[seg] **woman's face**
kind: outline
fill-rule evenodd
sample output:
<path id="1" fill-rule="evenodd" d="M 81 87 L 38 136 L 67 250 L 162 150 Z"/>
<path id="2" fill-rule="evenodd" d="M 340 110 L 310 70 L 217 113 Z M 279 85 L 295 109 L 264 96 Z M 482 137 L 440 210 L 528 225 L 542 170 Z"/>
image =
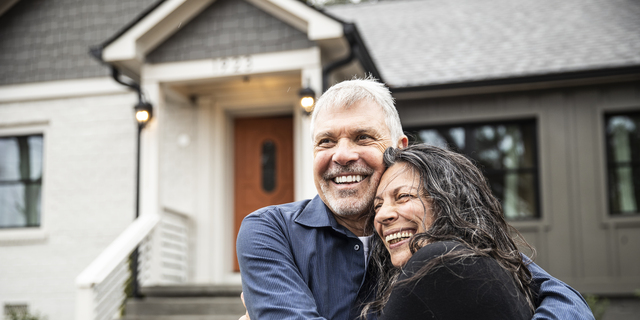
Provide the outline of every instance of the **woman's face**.
<path id="1" fill-rule="evenodd" d="M 427 199 L 419 194 L 420 186 L 419 175 L 409 166 L 403 163 L 398 163 L 387 169 L 381 179 L 374 202 L 375 215 L 374 226 L 390 254 L 393 265 L 397 267 L 404 266 L 411 256 L 409 245 L 412 237 L 417 233 L 425 232 L 433 222 L 433 216 Z"/>

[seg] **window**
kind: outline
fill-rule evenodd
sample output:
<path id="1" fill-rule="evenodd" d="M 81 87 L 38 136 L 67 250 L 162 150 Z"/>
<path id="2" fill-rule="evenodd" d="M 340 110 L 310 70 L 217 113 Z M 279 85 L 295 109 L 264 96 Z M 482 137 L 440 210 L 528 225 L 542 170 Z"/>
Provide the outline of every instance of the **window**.
<path id="1" fill-rule="evenodd" d="M 535 120 L 524 120 L 507 122 L 423 127 L 409 130 L 409 135 L 417 142 L 422 142 L 459 152 L 474 160 L 475 164 L 481 169 L 487 179 L 494 194 L 502 203 L 505 216 L 508 220 L 514 220 L 540 217 L 539 202 L 536 127 Z"/>
<path id="2" fill-rule="evenodd" d="M 640 214 L 639 210 L 640 202 L 640 111 L 614 114 L 605 115 L 605 129 L 608 170 L 609 210 L 612 215 L 619 215 Z"/>
<path id="3" fill-rule="evenodd" d="M 33 227 L 40 227 L 40 211 L 42 176 L 42 157 L 43 135 L 29 135 L 26 136 L 0 137 L 0 228 Z"/>

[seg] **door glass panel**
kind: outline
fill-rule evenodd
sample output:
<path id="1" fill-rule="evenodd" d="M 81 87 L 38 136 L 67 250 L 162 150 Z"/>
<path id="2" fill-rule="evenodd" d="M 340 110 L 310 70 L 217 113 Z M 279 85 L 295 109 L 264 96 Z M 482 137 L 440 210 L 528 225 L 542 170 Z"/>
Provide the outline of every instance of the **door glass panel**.
<path id="1" fill-rule="evenodd" d="M 271 192 L 275 189 L 276 185 L 276 148 L 275 143 L 271 140 L 266 140 L 262 145 L 262 157 L 261 161 L 262 165 L 262 187 L 265 192 Z"/>

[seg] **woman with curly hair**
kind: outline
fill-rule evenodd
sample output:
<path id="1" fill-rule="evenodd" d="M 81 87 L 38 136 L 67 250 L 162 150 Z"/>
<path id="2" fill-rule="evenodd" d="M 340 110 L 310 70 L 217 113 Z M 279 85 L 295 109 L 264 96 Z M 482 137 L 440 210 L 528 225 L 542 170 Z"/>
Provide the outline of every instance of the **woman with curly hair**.
<path id="1" fill-rule="evenodd" d="M 505 222 L 500 203 L 493 195 L 481 172 L 471 161 L 458 153 L 427 145 L 416 145 L 403 149 L 388 148 L 384 155 L 384 162 L 388 168 L 381 180 L 374 202 L 374 214 L 370 226 L 379 235 L 372 238 L 372 265 L 379 277 L 375 301 L 368 303 L 362 312 L 363 319 L 369 312 L 378 313 L 378 320 L 403 319 L 531 319 L 534 309 L 534 292 L 529 271 L 511 233 L 519 234 Z M 523 245 L 532 248 L 523 241 Z"/>

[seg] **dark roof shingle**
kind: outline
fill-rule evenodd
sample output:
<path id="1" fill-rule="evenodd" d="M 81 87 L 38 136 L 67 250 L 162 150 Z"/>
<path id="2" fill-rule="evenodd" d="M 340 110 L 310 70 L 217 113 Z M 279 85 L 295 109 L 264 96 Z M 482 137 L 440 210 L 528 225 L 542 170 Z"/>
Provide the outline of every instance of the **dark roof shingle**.
<path id="1" fill-rule="evenodd" d="M 430 85 L 578 71 L 640 65 L 640 2 L 632 0 L 450 0 L 405 0 L 401 1 L 384 1 L 368 4 L 333 6 L 326 8 L 327 12 L 342 19 L 356 23 L 381 73 L 388 85 L 395 87 Z"/>

